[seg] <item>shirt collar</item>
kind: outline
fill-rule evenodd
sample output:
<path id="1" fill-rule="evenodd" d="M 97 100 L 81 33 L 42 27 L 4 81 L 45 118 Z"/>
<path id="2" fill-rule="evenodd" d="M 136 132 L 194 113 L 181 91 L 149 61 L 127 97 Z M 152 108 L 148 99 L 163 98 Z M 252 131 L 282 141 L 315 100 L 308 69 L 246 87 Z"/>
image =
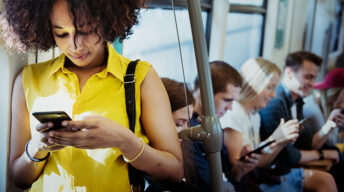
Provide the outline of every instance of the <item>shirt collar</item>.
<path id="1" fill-rule="evenodd" d="M 66 55 L 62 54 L 56 58 L 55 59 L 52 63 L 52 65 L 50 69 L 49 76 L 49 77 L 55 73 L 60 69 L 64 70 L 63 71 L 65 70 L 64 66 L 65 60 L 65 56 Z"/>
<path id="2" fill-rule="evenodd" d="M 99 74 L 98 73 L 99 77 L 105 78 L 106 77 L 108 72 L 110 73 L 121 81 L 124 82 L 124 75 L 125 71 L 122 70 L 126 68 L 125 67 L 123 62 L 120 58 L 120 56 L 115 50 L 110 43 L 107 43 L 108 51 L 108 56 L 107 65 L 106 69 Z"/>
<path id="3" fill-rule="evenodd" d="M 281 85 L 282 90 L 283 94 L 287 101 L 289 106 L 292 106 L 294 102 L 291 95 L 290 91 L 284 84 L 284 83 L 279 84 Z"/>
<path id="4" fill-rule="evenodd" d="M 99 77 L 104 78 L 106 77 L 108 72 L 110 73 L 123 82 L 124 82 L 124 78 L 123 63 L 120 58 L 118 53 L 115 50 L 110 43 L 107 43 L 108 53 L 107 65 L 106 69 L 101 72 L 102 73 L 97 74 Z M 64 68 L 65 58 L 65 56 L 66 55 L 62 54 L 54 60 L 50 70 L 49 75 L 50 76 L 57 72 L 60 69 L 65 73 L 71 72 L 68 69 Z"/>

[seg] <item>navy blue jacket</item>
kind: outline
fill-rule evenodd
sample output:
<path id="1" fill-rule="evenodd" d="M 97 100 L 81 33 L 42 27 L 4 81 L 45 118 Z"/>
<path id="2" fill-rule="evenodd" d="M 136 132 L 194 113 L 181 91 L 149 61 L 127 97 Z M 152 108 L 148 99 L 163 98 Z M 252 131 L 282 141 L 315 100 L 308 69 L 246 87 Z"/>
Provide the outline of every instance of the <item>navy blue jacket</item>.
<path id="1" fill-rule="evenodd" d="M 276 97 L 271 100 L 267 106 L 263 109 L 259 111 L 261 118 L 261 125 L 260 132 L 261 140 L 264 140 L 268 138 L 278 126 L 280 123 L 280 119 L 284 118 L 285 122 L 292 119 L 291 107 L 294 103 L 291 96 L 289 91 L 281 83 L 276 89 Z M 294 144 L 290 143 L 282 150 L 272 163 L 271 167 L 274 173 L 281 175 L 288 173 L 290 169 L 298 165 L 301 158 L 301 154 L 299 150 L 302 149 L 308 150 L 311 149 L 312 141 L 312 135 L 311 130 L 305 126 L 300 132 L 299 137 Z"/>
<path id="2" fill-rule="evenodd" d="M 193 142 L 194 152 L 193 150 L 194 156 L 194 164 L 196 171 L 196 177 L 197 183 L 195 184 L 199 187 L 208 191 L 212 190 L 211 189 L 210 173 L 210 169 L 206 155 L 206 151 L 205 151 L 203 143 L 197 142 Z M 222 146 L 221 152 L 222 168 L 224 173 L 227 178 L 232 184 L 236 185 L 236 183 L 231 179 L 230 174 L 230 170 L 231 170 L 229 161 L 227 148 L 226 148 L 224 144 Z M 198 114 L 196 113 L 195 112 L 190 120 L 190 124 L 191 126 L 195 126 L 200 125 L 200 123 L 197 118 L 198 118 Z"/>

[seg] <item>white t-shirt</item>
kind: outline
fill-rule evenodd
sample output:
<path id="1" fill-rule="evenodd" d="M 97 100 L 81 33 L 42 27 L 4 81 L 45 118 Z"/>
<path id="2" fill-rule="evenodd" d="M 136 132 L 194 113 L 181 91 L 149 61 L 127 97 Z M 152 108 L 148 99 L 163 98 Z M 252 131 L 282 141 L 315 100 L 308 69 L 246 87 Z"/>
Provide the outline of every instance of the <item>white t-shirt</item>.
<path id="1" fill-rule="evenodd" d="M 235 101 L 234 101 L 232 106 L 232 110 L 227 111 L 223 117 L 220 120 L 221 125 L 223 129 L 230 128 L 241 133 L 242 135 L 243 145 L 245 145 L 250 144 L 253 149 L 258 147 L 260 140 L 259 132 L 261 119 L 259 113 L 252 113 L 251 111 L 250 115 L 247 115 L 247 114 L 242 106 L 239 102 Z"/>

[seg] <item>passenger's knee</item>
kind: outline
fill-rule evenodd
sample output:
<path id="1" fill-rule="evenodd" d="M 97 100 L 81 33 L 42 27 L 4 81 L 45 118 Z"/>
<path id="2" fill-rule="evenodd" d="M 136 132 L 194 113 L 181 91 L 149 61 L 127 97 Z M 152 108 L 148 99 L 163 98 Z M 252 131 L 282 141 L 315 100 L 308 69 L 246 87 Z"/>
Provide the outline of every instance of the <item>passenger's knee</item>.
<path id="1" fill-rule="evenodd" d="M 319 171 L 319 178 L 322 182 L 323 180 L 322 185 L 327 188 L 324 188 L 324 191 L 331 191 L 335 192 L 337 191 L 337 187 L 334 179 L 332 175 L 327 172 L 321 171 Z"/>
<path id="2" fill-rule="evenodd" d="M 307 191 L 315 191 L 324 192 L 326 191 L 337 192 L 337 189 L 335 181 L 332 175 L 327 172 L 316 170 L 305 170 L 305 186 L 304 190 Z"/>

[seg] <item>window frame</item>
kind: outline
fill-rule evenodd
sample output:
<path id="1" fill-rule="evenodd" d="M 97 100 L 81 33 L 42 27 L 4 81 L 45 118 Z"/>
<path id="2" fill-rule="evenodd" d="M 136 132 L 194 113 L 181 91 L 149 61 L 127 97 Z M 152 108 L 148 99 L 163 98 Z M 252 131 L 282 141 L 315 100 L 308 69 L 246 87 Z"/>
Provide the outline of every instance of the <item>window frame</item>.
<path id="1" fill-rule="evenodd" d="M 204 23 L 206 23 L 205 30 L 206 41 L 208 54 L 209 52 L 209 48 L 211 31 L 212 13 L 212 8 L 213 0 L 200 0 L 201 8 L 202 11 L 207 12 L 207 21 Z M 171 10 L 172 9 L 171 4 L 171 0 L 149 0 L 147 3 L 146 7 L 149 8 L 159 8 Z M 187 9 L 187 0 L 173 0 L 174 5 L 175 9 Z"/>
<path id="2" fill-rule="evenodd" d="M 267 6 L 267 0 L 264 0 L 262 6 L 247 5 L 237 4 L 236 3 L 230 4 L 229 11 L 229 13 L 233 13 L 250 14 L 257 14 L 262 15 L 263 19 L 262 26 L 261 40 L 259 48 L 259 56 L 262 56 L 263 54 L 264 45 L 265 29 L 266 22 Z"/>
<path id="3" fill-rule="evenodd" d="M 268 1 L 264 0 L 262 6 L 248 5 L 233 3 L 232 5 L 229 1 L 230 4 L 229 9 L 229 13 L 233 13 L 254 14 L 259 14 L 263 16 L 262 30 L 260 46 L 259 47 L 259 56 L 263 55 L 264 42 L 265 30 L 266 21 L 267 5 Z M 212 10 L 214 0 L 200 0 L 201 6 L 202 11 L 204 11 L 208 13 L 205 29 L 205 33 L 208 52 L 209 54 L 209 48 L 211 32 L 213 9 Z M 147 8 L 154 8 L 171 9 L 171 0 L 149 0 L 147 3 Z M 177 9 L 187 9 L 187 0 L 173 0 L 174 5 L 176 10 Z"/>
<path id="4" fill-rule="evenodd" d="M 165 8 L 170 9 L 171 4 L 171 0 L 151 0 L 147 1 L 147 7 L 150 8 Z M 206 10 L 210 10 L 212 7 L 212 1 L 214 0 L 201 0 L 201 8 L 203 11 Z M 175 8 L 187 8 L 187 1 L 185 0 L 173 0 L 173 1 Z"/>

